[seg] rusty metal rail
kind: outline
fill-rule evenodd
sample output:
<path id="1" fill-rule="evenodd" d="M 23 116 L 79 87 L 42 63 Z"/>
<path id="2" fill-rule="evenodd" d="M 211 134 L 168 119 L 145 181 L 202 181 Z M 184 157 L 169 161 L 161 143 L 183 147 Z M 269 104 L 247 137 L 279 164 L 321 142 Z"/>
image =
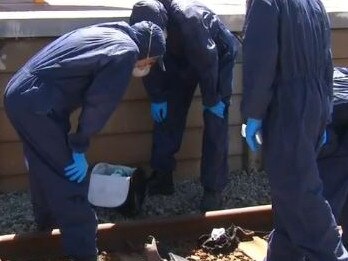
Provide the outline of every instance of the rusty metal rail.
<path id="1" fill-rule="evenodd" d="M 98 226 L 98 246 L 100 250 L 104 250 L 110 252 L 119 250 L 124 248 L 126 242 L 138 243 L 143 242 L 149 234 L 162 239 L 180 239 L 195 238 L 204 233 L 209 233 L 213 227 L 228 227 L 233 223 L 242 227 L 259 230 L 262 229 L 270 229 L 272 224 L 271 205 L 260 206 L 208 212 L 204 214 L 196 214 L 179 216 L 171 218 L 161 218 L 132 221 L 128 221 L 115 224 L 102 224 Z M 62 249 L 60 243 L 60 239 L 61 235 L 58 230 L 53 230 L 52 233 L 35 233 L 17 234 L 0 236 L 0 259 L 5 260 L 37 260 L 44 257 L 57 257 L 62 256 Z"/>

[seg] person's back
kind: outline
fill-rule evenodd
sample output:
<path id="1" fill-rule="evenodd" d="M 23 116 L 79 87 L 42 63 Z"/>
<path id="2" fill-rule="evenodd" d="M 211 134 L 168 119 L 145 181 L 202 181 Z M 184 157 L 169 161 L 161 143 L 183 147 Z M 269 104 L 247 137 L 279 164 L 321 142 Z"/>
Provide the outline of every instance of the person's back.
<path id="1" fill-rule="evenodd" d="M 184 76 L 187 78 L 192 78 L 192 73 L 198 76 L 203 98 L 203 102 L 206 106 L 215 104 L 220 98 L 218 95 L 225 97 L 229 96 L 232 92 L 231 83 L 232 79 L 225 78 L 226 73 L 222 77 L 226 79 L 225 81 L 220 81 L 220 93 L 217 93 L 215 86 L 218 80 L 219 74 L 224 74 L 223 70 L 227 66 L 218 66 L 219 59 L 224 59 L 228 63 L 233 63 L 237 52 L 238 42 L 236 38 L 230 32 L 221 21 L 217 15 L 202 2 L 193 0 L 160 0 L 156 1 L 148 0 L 143 0 L 134 5 L 130 20 L 130 24 L 147 19 L 157 24 L 162 28 L 167 30 L 166 53 L 166 63 L 170 75 L 172 70 L 180 71 L 183 75 L 189 71 L 191 75 Z M 154 69 L 149 77 L 144 77 L 144 84 L 153 100 L 159 100 L 158 93 L 152 90 L 154 85 L 158 84 L 158 81 L 152 78 L 159 78 L 162 72 L 157 73 Z"/>
<path id="2" fill-rule="evenodd" d="M 66 34 L 55 40 L 40 51 L 27 62 L 17 73 L 8 86 L 6 92 L 6 96 L 10 96 L 12 92 L 27 92 L 27 94 L 34 84 L 16 84 L 16 80 L 20 82 L 24 79 L 35 81 L 35 86 L 39 89 L 42 94 L 42 99 L 49 100 L 51 106 L 58 112 L 64 111 L 68 113 L 75 109 L 82 104 L 84 98 L 82 94 L 92 83 L 98 71 L 111 61 L 115 63 L 122 60 L 125 67 L 126 62 L 133 63 L 136 56 L 139 51 L 137 46 L 131 37 L 136 38 L 129 25 L 125 23 L 104 23 L 81 28 Z M 115 75 L 108 75 L 105 81 L 113 81 Z"/>
<path id="3" fill-rule="evenodd" d="M 328 63 L 331 58 L 329 54 L 330 44 L 330 29 L 325 11 L 320 1 L 316 0 L 278 0 L 280 17 L 279 22 L 280 37 L 279 40 L 279 76 L 280 80 L 289 80 L 295 78 L 317 78 L 321 79 L 325 77 Z"/>
<path id="4" fill-rule="evenodd" d="M 53 42 L 39 52 L 30 60 L 26 63 L 25 67 L 33 73 L 40 76 L 46 73 L 54 72 L 53 76 L 57 78 L 88 75 L 94 72 L 95 69 L 106 64 L 111 59 L 110 55 L 116 56 L 125 52 L 137 52 L 139 47 L 133 42 L 135 35 L 130 26 L 125 23 L 114 22 L 116 23 L 110 23 L 98 24 L 87 27 L 81 28 L 64 35 Z"/>
<path id="5" fill-rule="evenodd" d="M 255 118 L 260 118 L 266 114 L 267 106 L 271 99 L 280 99 L 277 97 L 272 97 L 271 90 L 277 90 L 278 97 L 281 93 L 288 96 L 282 98 L 287 100 L 282 106 L 288 106 L 288 103 L 295 103 L 300 101 L 295 100 L 304 98 L 296 96 L 295 93 L 303 93 L 303 88 L 309 88 L 309 85 L 299 86 L 300 82 L 316 86 L 325 95 L 331 95 L 329 86 L 332 78 L 332 70 L 330 46 L 330 28 L 327 16 L 324 8 L 319 0 L 260 0 L 268 5 L 263 14 L 261 6 L 259 16 L 264 16 L 265 18 L 253 27 L 253 31 L 258 30 L 259 33 L 250 32 L 251 38 L 246 35 L 243 44 L 249 50 L 243 57 L 244 63 L 249 64 L 245 68 L 245 85 L 252 87 L 246 89 L 244 96 L 252 96 L 244 100 L 258 100 L 256 104 L 244 104 L 242 108 L 245 115 L 253 114 Z M 250 5 L 260 5 L 259 1 L 253 0 Z M 270 21 L 273 25 L 271 27 L 267 26 Z M 262 51 L 254 47 L 262 47 Z M 258 61 L 262 62 L 262 64 L 254 64 Z M 248 27 L 248 19 L 245 26 Z M 329 106 L 326 100 L 326 107 Z M 260 40 L 263 38 L 267 40 Z"/>
<path id="6" fill-rule="evenodd" d="M 206 5 L 199 1 L 175 0 L 170 1 L 166 0 L 158 0 L 162 2 L 168 12 L 170 19 L 168 20 L 178 27 L 172 27 L 168 29 L 170 30 L 182 32 L 188 35 L 190 28 L 200 25 L 204 26 L 209 32 L 213 39 L 218 34 L 220 27 L 223 26 L 218 16 L 210 9 Z M 193 34 L 191 39 L 202 40 L 195 38 Z M 186 43 L 182 43 L 184 46 L 190 44 L 185 42 Z"/>

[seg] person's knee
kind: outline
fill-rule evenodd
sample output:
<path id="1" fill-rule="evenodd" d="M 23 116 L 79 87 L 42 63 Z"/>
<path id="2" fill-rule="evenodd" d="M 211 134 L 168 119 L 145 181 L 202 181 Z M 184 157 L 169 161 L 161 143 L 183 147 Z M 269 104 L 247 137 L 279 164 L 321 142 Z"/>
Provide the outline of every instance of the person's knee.
<path id="1" fill-rule="evenodd" d="M 72 224 L 91 224 L 96 226 L 97 222 L 95 214 L 93 210 L 88 201 L 87 195 L 75 194 L 77 195 L 72 195 L 61 200 L 61 202 L 57 202 L 53 212 L 56 219 L 60 226 L 69 226 Z"/>

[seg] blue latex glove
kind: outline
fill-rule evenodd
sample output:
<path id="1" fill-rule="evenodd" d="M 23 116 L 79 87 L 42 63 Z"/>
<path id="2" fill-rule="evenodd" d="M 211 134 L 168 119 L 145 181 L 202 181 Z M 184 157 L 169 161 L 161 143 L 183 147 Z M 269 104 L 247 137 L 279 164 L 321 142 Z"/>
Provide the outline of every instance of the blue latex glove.
<path id="1" fill-rule="evenodd" d="M 249 147 L 253 152 L 255 152 L 259 150 L 261 145 L 257 142 L 256 138 L 256 134 L 262 129 L 262 120 L 261 120 L 250 118 L 247 119 L 246 134 L 246 140 Z"/>
<path id="2" fill-rule="evenodd" d="M 167 115 L 167 102 L 164 102 L 160 103 L 151 103 L 151 113 L 152 117 L 155 122 L 160 123 L 164 121 L 166 119 Z"/>
<path id="3" fill-rule="evenodd" d="M 69 165 L 64 169 L 65 171 L 65 176 L 71 181 L 77 181 L 77 183 L 78 183 L 82 182 L 85 177 L 86 177 L 88 168 L 88 164 L 84 153 L 80 153 L 74 152 L 73 151 L 72 156 L 74 162 L 70 165 Z"/>
<path id="4" fill-rule="evenodd" d="M 218 102 L 218 103 L 213 106 L 209 107 L 205 106 L 204 108 L 205 110 L 209 110 L 212 113 L 216 115 L 216 116 L 221 118 L 224 119 L 224 113 L 226 105 L 221 101 Z"/>
<path id="5" fill-rule="evenodd" d="M 325 130 L 321 138 L 321 142 L 320 147 L 324 146 L 328 141 L 328 138 L 327 131 Z"/>

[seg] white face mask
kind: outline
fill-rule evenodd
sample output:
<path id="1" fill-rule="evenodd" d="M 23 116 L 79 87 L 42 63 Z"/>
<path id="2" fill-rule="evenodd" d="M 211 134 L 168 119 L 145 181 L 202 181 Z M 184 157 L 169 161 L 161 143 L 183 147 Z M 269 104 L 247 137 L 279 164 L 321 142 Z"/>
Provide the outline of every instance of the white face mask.
<path id="1" fill-rule="evenodd" d="M 152 66 L 147 66 L 141 69 L 138 67 L 134 67 L 132 73 L 133 76 L 136 77 L 143 77 L 149 74 L 151 67 Z"/>
<path id="2" fill-rule="evenodd" d="M 143 77 L 149 74 L 151 67 L 152 66 L 145 66 L 144 68 L 140 69 L 139 67 L 135 67 L 134 66 L 133 71 L 132 73 L 134 77 Z"/>

